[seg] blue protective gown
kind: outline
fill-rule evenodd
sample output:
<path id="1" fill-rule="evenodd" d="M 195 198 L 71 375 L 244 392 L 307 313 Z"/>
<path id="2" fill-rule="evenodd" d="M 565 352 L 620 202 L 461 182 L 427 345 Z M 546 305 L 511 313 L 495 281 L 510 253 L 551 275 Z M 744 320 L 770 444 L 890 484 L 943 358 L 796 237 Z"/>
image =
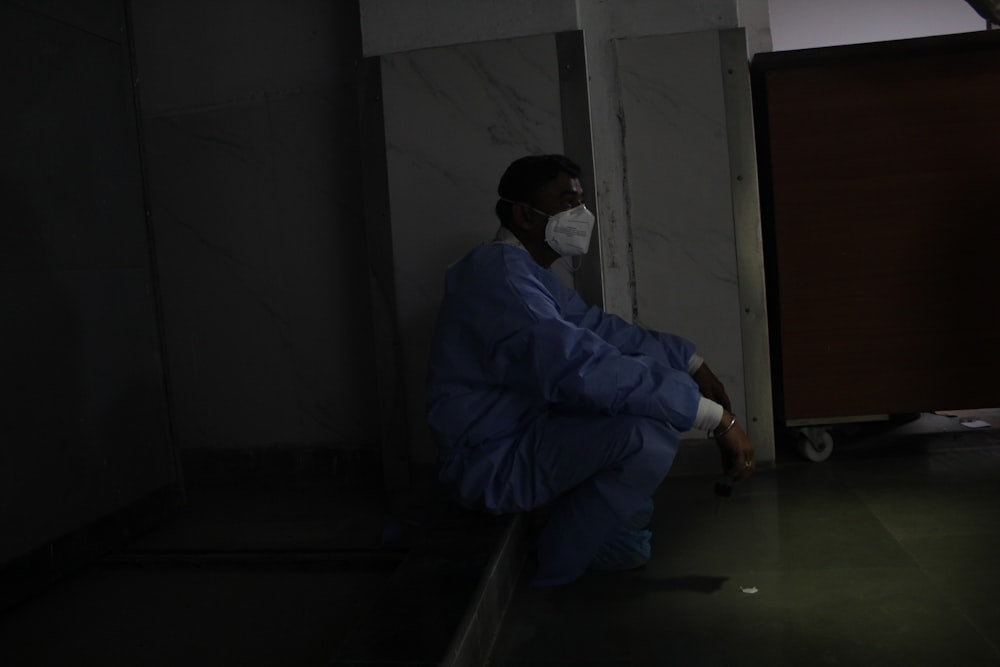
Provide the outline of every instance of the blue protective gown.
<path id="1" fill-rule="evenodd" d="M 429 367 L 427 417 L 440 449 L 440 478 L 464 506 L 497 513 L 524 511 L 551 504 L 551 514 L 538 539 L 539 569 L 534 583 L 543 585 L 570 582 L 581 575 L 605 541 L 646 503 L 667 472 L 675 455 L 680 432 L 692 428 L 701 395 L 687 370 L 695 345 L 679 336 L 647 330 L 587 305 L 552 272 L 538 265 L 522 246 L 500 242 L 478 246 L 448 270 L 444 297 L 435 330 Z"/>

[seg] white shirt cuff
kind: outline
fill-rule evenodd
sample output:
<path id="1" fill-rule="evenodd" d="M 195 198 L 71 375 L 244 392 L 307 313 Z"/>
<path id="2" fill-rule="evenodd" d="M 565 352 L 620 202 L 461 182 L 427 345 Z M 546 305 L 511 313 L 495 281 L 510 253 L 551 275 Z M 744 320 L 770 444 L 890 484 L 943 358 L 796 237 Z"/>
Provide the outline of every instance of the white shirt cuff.
<path id="1" fill-rule="evenodd" d="M 722 405 L 710 399 L 701 397 L 699 401 L 697 412 L 692 429 L 707 431 L 711 431 L 717 428 L 720 424 L 723 414 L 723 409 Z"/>
<path id="2" fill-rule="evenodd" d="M 688 366 L 687 370 L 689 375 L 693 375 L 704 363 L 704 359 L 698 355 L 693 353 L 690 358 L 688 362 Z"/>

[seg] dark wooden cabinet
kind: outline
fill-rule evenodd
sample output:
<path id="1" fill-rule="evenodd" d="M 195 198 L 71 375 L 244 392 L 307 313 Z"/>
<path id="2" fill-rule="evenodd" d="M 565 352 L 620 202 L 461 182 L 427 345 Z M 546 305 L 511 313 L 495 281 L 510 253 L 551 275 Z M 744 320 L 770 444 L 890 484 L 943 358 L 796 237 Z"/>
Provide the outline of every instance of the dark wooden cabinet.
<path id="1" fill-rule="evenodd" d="M 854 46 L 760 54 L 753 59 L 752 70 L 771 321 L 777 417 L 788 424 L 833 422 L 852 417 L 1000 406 L 1000 30 Z"/>

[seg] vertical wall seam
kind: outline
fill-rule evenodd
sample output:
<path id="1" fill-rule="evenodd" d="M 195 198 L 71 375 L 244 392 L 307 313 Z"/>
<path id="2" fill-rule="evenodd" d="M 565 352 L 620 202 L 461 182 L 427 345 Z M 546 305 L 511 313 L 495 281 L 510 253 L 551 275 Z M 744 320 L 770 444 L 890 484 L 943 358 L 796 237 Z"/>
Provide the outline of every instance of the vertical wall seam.
<path id="1" fill-rule="evenodd" d="M 745 28 L 719 31 L 719 46 L 726 120 L 727 142 L 729 149 L 732 207 L 736 252 L 744 374 L 744 385 L 747 407 L 746 425 L 748 433 L 759 449 L 758 458 L 763 461 L 773 461 L 775 457 L 775 442 L 768 328 L 760 212 L 753 123 L 749 84 L 749 67 L 746 54 Z"/>
<path id="2" fill-rule="evenodd" d="M 160 361 L 160 366 L 167 417 L 167 437 L 173 452 L 174 470 L 178 490 L 182 503 L 186 495 L 180 449 L 176 436 L 176 412 L 169 366 L 169 358 L 161 284 L 155 233 L 151 215 L 151 198 L 146 155 L 139 74 L 135 46 L 135 35 L 131 0 L 123 0 L 124 32 L 123 42 L 128 56 L 129 79 L 131 87 L 136 137 L 137 157 L 141 184 L 144 220 L 146 231 L 149 272 Z"/>

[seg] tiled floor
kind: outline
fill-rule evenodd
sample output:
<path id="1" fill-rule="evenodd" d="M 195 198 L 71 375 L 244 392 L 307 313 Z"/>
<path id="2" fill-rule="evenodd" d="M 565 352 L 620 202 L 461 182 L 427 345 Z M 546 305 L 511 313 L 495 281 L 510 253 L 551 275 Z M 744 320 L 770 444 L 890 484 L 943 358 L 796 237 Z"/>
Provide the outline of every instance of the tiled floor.
<path id="1" fill-rule="evenodd" d="M 265 665 L 326 665 L 363 603 L 389 574 L 381 571 L 348 571 L 315 563 L 310 567 L 287 562 L 262 565 L 221 563 L 210 565 L 139 567 L 92 567 L 5 619 L 0 634 L 0 664 L 11 667 L 113 666 L 122 667 Z"/>
<path id="2" fill-rule="evenodd" d="M 642 570 L 624 573 L 590 573 L 572 586 L 536 590 L 527 585 L 532 563 L 523 572 L 494 646 L 492 666 L 551 665 L 637 666 L 670 665 L 1000 665 L 1000 578 L 997 567 L 1000 544 L 1000 411 L 983 411 L 995 427 L 976 431 L 961 426 L 962 418 L 926 414 L 908 423 L 872 424 L 850 434 L 837 433 L 833 456 L 825 463 L 813 463 L 785 454 L 776 468 L 758 475 L 720 503 L 713 494 L 711 476 L 669 476 L 655 498 L 654 559 Z"/>
<path id="3" fill-rule="evenodd" d="M 147 667 L 172 666 L 196 667 L 325 665 L 403 559 L 403 550 L 383 547 L 383 531 L 394 519 L 385 511 L 377 478 L 371 485 L 346 490 L 312 480 L 306 483 L 232 483 L 190 488 L 189 503 L 170 523 L 136 541 L 126 550 L 82 570 L 32 600 L 0 616 L 0 667 Z"/>
<path id="4" fill-rule="evenodd" d="M 1000 581 L 995 568 L 1000 543 L 1000 409 L 982 413 L 996 426 L 975 431 L 962 427 L 959 419 L 928 414 L 904 424 L 873 424 L 837 438 L 833 458 L 817 465 L 785 452 L 776 469 L 761 473 L 720 503 L 712 493 L 713 476 L 694 474 L 715 452 L 687 450 L 656 496 L 654 560 L 642 570 L 625 573 L 589 573 L 573 586 L 533 590 L 526 583 L 533 567 L 529 557 L 493 647 L 492 667 L 539 665 L 647 666 L 660 665 L 1000 665 Z M 0 617 L 0 666 L 328 665 L 350 653 L 348 664 L 423 664 L 453 636 L 485 648 L 502 606 L 499 581 L 467 613 L 489 621 L 468 627 L 463 639 L 449 601 L 471 599 L 476 577 L 470 566 L 486 557 L 454 549 L 456 566 L 448 567 L 449 539 L 470 549 L 469 528 L 446 527 L 430 536 L 435 547 L 417 564 L 438 574 L 403 583 L 413 623 L 389 614 L 384 635 L 374 626 L 352 635 L 360 617 L 380 598 L 401 571 L 407 548 L 384 548 L 395 526 L 375 482 L 344 493 L 326 485 L 278 487 L 256 484 L 193 489 L 190 506 L 173 522 L 132 545 L 130 551 L 97 564 Z M 409 633 L 422 651 L 401 655 L 399 638 Z M 480 664 L 481 660 L 465 658 L 453 664 Z M 381 646 L 393 635 L 396 648 Z"/>

